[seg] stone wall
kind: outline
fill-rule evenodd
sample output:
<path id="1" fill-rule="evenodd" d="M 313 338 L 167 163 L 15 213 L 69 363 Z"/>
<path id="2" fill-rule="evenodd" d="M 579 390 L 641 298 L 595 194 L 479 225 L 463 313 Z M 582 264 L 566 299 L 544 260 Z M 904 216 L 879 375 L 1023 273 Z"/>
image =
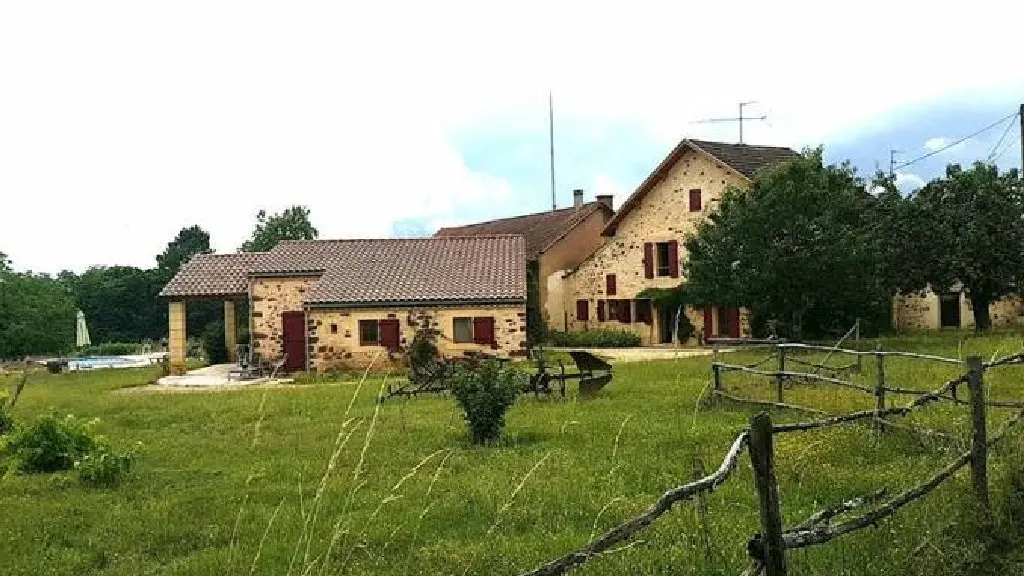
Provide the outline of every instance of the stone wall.
<path id="1" fill-rule="evenodd" d="M 652 325 L 639 323 L 625 324 L 615 321 L 600 323 L 596 322 L 596 301 L 605 298 L 605 279 L 607 274 L 616 274 L 616 299 L 632 299 L 645 288 L 671 288 L 685 281 L 683 265 L 685 250 L 683 243 L 687 235 L 695 232 L 697 224 L 707 217 L 716 207 L 727 187 L 747 187 L 747 180 L 706 155 L 687 151 L 669 171 L 619 223 L 614 236 L 606 239 L 603 245 L 566 278 L 564 307 L 569 317 L 569 329 L 576 330 L 599 327 L 630 330 L 640 335 L 644 344 L 657 343 L 658 317 L 657 312 Z M 672 240 L 679 241 L 680 278 L 658 277 L 649 279 L 644 277 L 643 249 L 646 242 L 664 242 Z M 589 301 L 590 322 L 581 322 L 576 316 L 576 303 L 579 298 Z M 690 189 L 700 189 L 702 193 L 701 211 L 689 211 L 689 193 Z M 687 315 L 699 333 L 703 326 L 703 310 L 686 310 Z M 745 313 L 741 313 L 741 333 L 747 335 L 749 331 Z"/>
<path id="2" fill-rule="evenodd" d="M 456 356 L 468 351 L 481 351 L 506 357 L 524 355 L 526 343 L 526 316 L 525 305 L 486 308 L 460 307 L 421 309 L 402 308 L 346 309 L 309 309 L 308 316 L 309 365 L 316 373 L 337 370 L 363 369 L 372 364 L 381 367 L 399 363 L 401 352 L 392 355 L 380 345 L 361 346 L 359 336 L 359 320 L 398 319 L 400 324 L 400 344 L 404 349 L 412 340 L 420 326 L 437 328 L 442 333 L 437 344 L 444 356 Z M 457 317 L 494 317 L 496 347 L 469 343 L 454 343 L 453 319 Z"/>
<path id="3" fill-rule="evenodd" d="M 609 217 L 604 209 L 599 209 L 591 214 L 539 257 L 539 274 L 541 313 L 547 327 L 559 330 L 565 330 L 564 290 L 561 279 L 565 272 L 576 266 L 603 244 L 601 233 Z"/>
<path id="4" fill-rule="evenodd" d="M 259 352 L 265 360 L 274 361 L 280 359 L 283 353 L 283 323 L 282 314 L 286 312 L 303 311 L 303 297 L 312 284 L 317 281 L 318 277 L 293 277 L 289 278 L 254 278 L 250 284 L 251 304 L 250 308 L 251 322 L 250 327 L 251 341 L 255 352 Z"/>
<path id="5" fill-rule="evenodd" d="M 940 305 L 940 296 L 929 289 L 922 294 L 898 295 L 894 300 L 892 325 L 899 331 L 936 330 L 941 328 Z M 989 304 L 992 327 L 1005 327 L 1017 325 L 1020 317 L 1024 314 L 1024 300 L 1018 297 L 1011 297 Z M 960 315 L 961 327 L 973 328 L 975 324 L 971 302 L 965 293 L 960 294 Z"/>

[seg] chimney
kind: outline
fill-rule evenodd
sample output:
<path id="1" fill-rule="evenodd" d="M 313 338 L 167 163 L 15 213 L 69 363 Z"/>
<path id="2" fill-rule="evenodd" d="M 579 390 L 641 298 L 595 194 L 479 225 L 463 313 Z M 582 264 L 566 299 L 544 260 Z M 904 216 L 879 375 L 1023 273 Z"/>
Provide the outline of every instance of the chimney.
<path id="1" fill-rule="evenodd" d="M 573 204 L 574 208 L 579 209 L 583 204 L 583 199 L 584 191 L 581 189 L 575 189 L 573 192 L 574 199 Z"/>
<path id="2" fill-rule="evenodd" d="M 609 195 L 597 195 L 596 200 L 600 203 L 604 204 L 610 209 L 614 210 L 613 203 L 613 195 L 607 194 Z"/>

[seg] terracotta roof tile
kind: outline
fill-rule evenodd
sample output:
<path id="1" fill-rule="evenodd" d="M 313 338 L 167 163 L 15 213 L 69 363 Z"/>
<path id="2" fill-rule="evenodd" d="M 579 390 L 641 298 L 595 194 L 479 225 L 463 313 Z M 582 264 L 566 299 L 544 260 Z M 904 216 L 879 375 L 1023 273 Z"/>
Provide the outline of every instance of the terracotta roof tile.
<path id="1" fill-rule="evenodd" d="M 284 275 L 308 273 L 323 273 L 307 293 L 304 302 L 313 305 L 363 305 L 375 303 L 406 303 L 444 301 L 525 301 L 526 293 L 524 240 L 522 236 L 494 235 L 489 236 L 401 239 L 291 241 L 281 243 L 267 254 L 252 271 L 253 275 Z"/>
<path id="2" fill-rule="evenodd" d="M 526 241 L 526 257 L 531 260 L 535 259 L 555 242 L 596 211 L 605 210 L 611 215 L 611 209 L 599 202 L 594 201 L 585 204 L 578 209 L 574 207 L 477 223 L 464 226 L 442 228 L 436 232 L 435 237 L 472 236 L 502 234 L 522 234 Z"/>
<path id="3" fill-rule="evenodd" d="M 182 298 L 201 297 L 243 296 L 248 294 L 248 272 L 267 253 L 235 253 L 233 254 L 199 254 L 192 257 L 177 273 L 158 295 L 162 297 L 177 297 Z"/>

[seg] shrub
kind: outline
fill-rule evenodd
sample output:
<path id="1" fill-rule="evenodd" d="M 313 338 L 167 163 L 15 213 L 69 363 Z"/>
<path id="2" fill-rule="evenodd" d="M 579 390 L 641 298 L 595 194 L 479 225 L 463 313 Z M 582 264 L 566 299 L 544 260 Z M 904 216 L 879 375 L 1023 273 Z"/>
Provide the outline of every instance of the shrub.
<path id="1" fill-rule="evenodd" d="M 142 348 L 141 344 L 131 343 L 104 343 L 81 348 L 76 352 L 76 356 L 80 357 L 93 356 L 117 356 L 135 354 L 139 353 Z"/>
<path id="2" fill-rule="evenodd" d="M 505 424 L 504 416 L 528 380 L 526 374 L 513 368 L 502 367 L 497 361 L 489 360 L 475 367 L 461 366 L 455 368 L 450 378 L 452 392 L 463 411 L 472 443 L 483 444 L 498 439 Z"/>
<path id="3" fill-rule="evenodd" d="M 224 335 L 224 327 L 222 323 L 218 322 L 214 322 L 207 325 L 202 334 L 202 346 L 208 363 L 212 365 L 216 364 L 228 363 L 228 353 L 225 342 Z"/>
<path id="4" fill-rule="evenodd" d="M 408 348 L 408 361 L 409 367 L 408 378 L 413 385 L 420 385 L 431 379 L 442 367 L 440 360 L 440 354 L 436 343 L 437 331 L 430 328 L 418 329 Z"/>
<path id="5" fill-rule="evenodd" d="M 0 435 L 4 435 L 12 431 L 14 422 L 6 403 L 0 397 Z"/>
<path id="6" fill-rule="evenodd" d="M 550 331 L 548 335 L 549 344 L 562 347 L 635 347 L 641 344 L 640 336 L 634 333 L 620 330 L 602 329 L 567 332 Z"/>
<path id="7" fill-rule="evenodd" d="M 17 428 L 9 441 L 8 450 L 16 462 L 17 467 L 26 472 L 48 472 L 71 469 L 76 461 L 88 453 L 96 449 L 101 442 L 93 430 L 96 421 L 85 421 L 70 415 L 61 418 L 53 413 L 39 417 L 35 422 Z"/>
<path id="8" fill-rule="evenodd" d="M 112 450 L 106 445 L 100 444 L 94 451 L 85 454 L 74 463 L 74 469 L 80 482 L 93 487 L 116 487 L 131 472 L 135 464 L 136 455 L 133 451 L 118 453 Z"/>

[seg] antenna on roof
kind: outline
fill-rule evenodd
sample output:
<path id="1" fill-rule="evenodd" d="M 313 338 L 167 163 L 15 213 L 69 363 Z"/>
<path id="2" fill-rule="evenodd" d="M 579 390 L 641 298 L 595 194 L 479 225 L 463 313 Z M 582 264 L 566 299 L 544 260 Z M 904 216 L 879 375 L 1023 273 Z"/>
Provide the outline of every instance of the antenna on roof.
<path id="1" fill-rule="evenodd" d="M 553 98 L 552 91 L 549 89 L 549 133 L 550 155 L 550 180 L 551 188 L 552 210 L 557 210 L 556 199 L 555 174 L 554 153 L 554 139 L 553 116 Z"/>
<path id="2" fill-rule="evenodd" d="M 756 101 L 739 102 L 739 116 L 734 118 L 714 118 L 694 121 L 691 123 L 707 123 L 730 122 L 739 122 L 739 143 L 743 145 L 743 124 L 744 120 L 756 120 L 763 121 L 767 119 L 767 115 L 763 115 L 754 117 L 744 116 L 744 107 L 752 104 L 756 104 Z"/>

